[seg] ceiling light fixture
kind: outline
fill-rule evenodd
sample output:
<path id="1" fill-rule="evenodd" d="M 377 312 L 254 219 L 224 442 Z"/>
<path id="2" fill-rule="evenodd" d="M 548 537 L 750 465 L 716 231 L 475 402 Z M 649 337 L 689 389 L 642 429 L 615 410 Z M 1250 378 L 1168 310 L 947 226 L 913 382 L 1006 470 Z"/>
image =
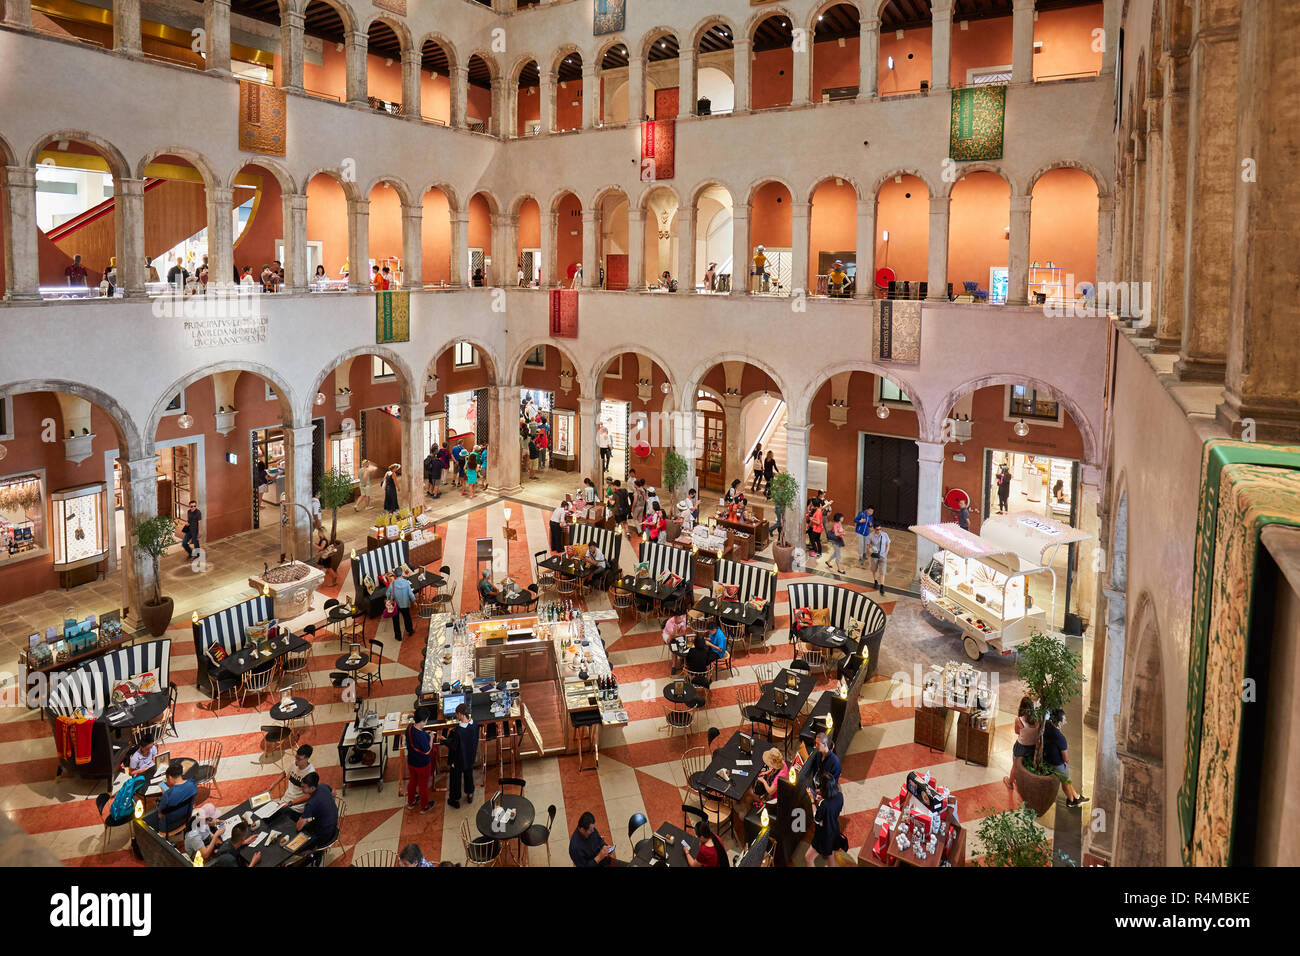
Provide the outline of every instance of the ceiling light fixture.
<path id="1" fill-rule="evenodd" d="M 1019 437 L 1024 438 L 1029 432 L 1029 427 L 1023 419 L 1019 419 L 1013 427 L 1013 432 Z"/>
<path id="2" fill-rule="evenodd" d="M 881 404 L 876 407 L 876 413 L 877 417 L 883 420 L 888 418 L 890 414 L 890 410 L 888 406 Z"/>

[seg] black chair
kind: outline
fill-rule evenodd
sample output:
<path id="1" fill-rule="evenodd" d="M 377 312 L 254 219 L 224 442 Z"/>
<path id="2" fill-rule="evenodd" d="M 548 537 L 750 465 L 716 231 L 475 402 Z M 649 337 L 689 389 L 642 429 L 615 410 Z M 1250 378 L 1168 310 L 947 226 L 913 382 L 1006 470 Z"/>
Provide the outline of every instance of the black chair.
<path id="1" fill-rule="evenodd" d="M 648 819 L 643 812 L 638 811 L 631 815 L 628 822 L 627 833 L 633 856 L 635 856 L 637 849 L 646 838 L 638 840 L 635 835 L 642 827 L 648 827 Z"/>
<path id="2" fill-rule="evenodd" d="M 799 658 L 795 658 L 790 661 L 787 666 L 789 670 L 811 673 L 811 666 L 806 660 Z"/>
<path id="3" fill-rule="evenodd" d="M 709 727 L 707 731 L 707 738 L 706 747 L 711 750 L 714 742 L 720 735 L 720 730 L 716 727 Z"/>
<path id="4" fill-rule="evenodd" d="M 701 808 L 687 804 L 682 804 L 681 808 L 683 815 L 683 829 L 692 832 L 696 823 L 708 821 L 708 816 Z"/>
<path id="5" fill-rule="evenodd" d="M 917 298 L 922 300 L 926 298 L 928 293 L 928 282 L 924 281 L 919 282 Z"/>
<path id="6" fill-rule="evenodd" d="M 168 706 L 158 724 L 159 730 L 158 740 L 168 736 L 180 738 L 175 723 L 175 714 L 178 697 L 178 688 L 174 682 L 169 682 L 168 689 Z"/>
<path id="7" fill-rule="evenodd" d="M 331 598 L 324 602 L 323 609 L 328 617 L 329 611 L 334 607 L 339 606 L 340 602 L 336 599 Z M 344 644 L 343 626 L 343 622 L 338 622 L 337 626 L 336 635 L 339 640 L 339 646 L 341 652 Z"/>
<path id="8" fill-rule="evenodd" d="M 535 608 L 538 602 L 540 595 L 538 584 L 535 583 L 528 585 L 527 590 L 532 595 L 526 608 Z"/>
<path id="9" fill-rule="evenodd" d="M 895 299 L 897 294 L 897 282 L 894 280 L 888 280 L 886 298 Z"/>
<path id="10" fill-rule="evenodd" d="M 549 805 L 546 825 L 534 824 L 524 831 L 520 838 L 520 842 L 524 848 L 532 848 L 542 846 L 546 847 L 547 857 L 547 867 L 551 863 L 550 858 L 549 843 L 552 826 L 558 809 L 555 805 Z"/>
<path id="11" fill-rule="evenodd" d="M 521 778 L 505 777 L 501 777 L 498 782 L 500 789 L 504 792 L 508 788 L 517 787 L 519 796 L 523 798 L 526 784 L 525 780 Z"/>

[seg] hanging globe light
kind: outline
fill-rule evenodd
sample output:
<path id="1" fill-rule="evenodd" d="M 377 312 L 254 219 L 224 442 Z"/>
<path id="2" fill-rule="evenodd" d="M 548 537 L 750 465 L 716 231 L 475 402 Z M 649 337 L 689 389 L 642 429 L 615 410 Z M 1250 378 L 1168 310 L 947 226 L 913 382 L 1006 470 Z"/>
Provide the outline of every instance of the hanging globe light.
<path id="1" fill-rule="evenodd" d="M 661 384 L 660 389 L 662 393 L 666 395 L 670 392 L 670 384 L 666 381 Z"/>
<path id="2" fill-rule="evenodd" d="M 6 457 L 7 453 L 7 449 L 4 445 L 0 445 L 0 460 L 2 460 Z"/>
<path id="3" fill-rule="evenodd" d="M 318 392 L 315 398 L 315 404 L 318 406 L 325 404 L 326 398 L 325 394 L 322 392 Z"/>
<path id="4" fill-rule="evenodd" d="M 1019 437 L 1025 437 L 1029 431 L 1029 427 L 1023 419 L 1019 419 L 1013 427 L 1013 432 Z"/>
<path id="5" fill-rule="evenodd" d="M 178 417 L 177 422 L 178 426 L 182 429 L 187 430 L 193 427 L 194 423 L 194 418 L 186 412 Z"/>
<path id="6" fill-rule="evenodd" d="M 883 420 L 889 417 L 890 413 L 889 407 L 882 404 L 876 405 L 876 413 L 877 417 Z"/>

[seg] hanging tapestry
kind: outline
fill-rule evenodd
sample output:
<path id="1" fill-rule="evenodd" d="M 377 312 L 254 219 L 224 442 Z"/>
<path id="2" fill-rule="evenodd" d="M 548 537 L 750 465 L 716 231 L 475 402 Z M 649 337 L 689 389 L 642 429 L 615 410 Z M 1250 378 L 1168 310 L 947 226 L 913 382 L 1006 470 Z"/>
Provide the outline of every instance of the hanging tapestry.
<path id="1" fill-rule="evenodd" d="M 406 0 L 372 0 L 374 6 L 392 13 L 403 16 L 407 15 L 407 4 Z"/>
<path id="2" fill-rule="evenodd" d="M 642 122 L 641 178 L 643 182 L 672 179 L 675 174 L 675 119 Z"/>
<path id="3" fill-rule="evenodd" d="M 1194 570 L 1184 775 L 1176 800 L 1184 865 L 1224 867 L 1247 861 L 1232 856 L 1243 719 L 1243 686 L 1246 679 L 1261 531 L 1270 524 L 1300 526 L 1300 448 L 1223 440 L 1209 440 L 1203 452 Z"/>
<path id="4" fill-rule="evenodd" d="M 278 156 L 286 156 L 286 95 L 283 89 L 240 78 L 239 87 L 238 148 L 243 151 Z"/>
<path id="5" fill-rule="evenodd" d="M 375 292 L 376 308 L 376 344 L 410 341 L 410 290 L 394 291 Z"/>
<path id="6" fill-rule="evenodd" d="M 985 85 L 952 90 L 949 156 L 956 161 L 995 160 L 1002 158 L 1006 88 L 1002 85 Z"/>
<path id="7" fill-rule="evenodd" d="M 915 365 L 919 364 L 921 333 L 921 301 L 875 300 L 877 333 L 873 345 L 873 356 L 878 361 Z"/>
<path id="8" fill-rule="evenodd" d="M 578 311 L 579 295 L 578 290 L 566 289 L 553 289 L 550 293 L 550 333 L 552 337 L 577 338 L 578 332 Z"/>
<path id="9" fill-rule="evenodd" d="M 593 35 L 598 36 L 622 31 L 625 26 L 625 20 L 626 0 L 594 0 L 593 13 Z"/>

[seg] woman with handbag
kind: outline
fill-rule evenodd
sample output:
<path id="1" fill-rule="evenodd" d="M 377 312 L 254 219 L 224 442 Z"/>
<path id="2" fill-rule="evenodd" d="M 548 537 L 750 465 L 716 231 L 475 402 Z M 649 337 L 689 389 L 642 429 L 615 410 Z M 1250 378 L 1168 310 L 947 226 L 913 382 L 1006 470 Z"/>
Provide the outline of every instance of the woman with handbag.
<path id="1" fill-rule="evenodd" d="M 384 512 L 395 512 L 399 510 L 399 504 L 394 472 L 390 469 L 385 473 L 384 480 Z"/>

